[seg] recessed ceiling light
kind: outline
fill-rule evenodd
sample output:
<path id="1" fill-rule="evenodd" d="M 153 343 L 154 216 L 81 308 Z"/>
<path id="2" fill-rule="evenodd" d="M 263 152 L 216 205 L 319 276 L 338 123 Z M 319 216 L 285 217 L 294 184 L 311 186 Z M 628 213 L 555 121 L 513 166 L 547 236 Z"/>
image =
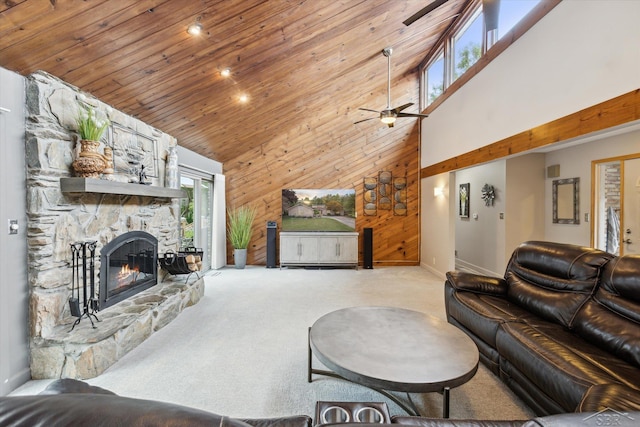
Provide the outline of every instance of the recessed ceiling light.
<path id="1" fill-rule="evenodd" d="M 243 94 L 239 96 L 239 100 L 241 103 L 245 103 L 249 101 L 248 95 L 244 94 Z"/>
<path id="2" fill-rule="evenodd" d="M 231 70 L 228 68 L 226 68 L 221 71 L 221 76 L 224 77 L 229 77 L 231 74 Z"/>
<path id="3" fill-rule="evenodd" d="M 198 22 L 191 24 L 187 29 L 187 31 L 190 35 L 195 36 L 201 34 L 201 33 L 203 29 L 202 25 L 199 23 Z"/>

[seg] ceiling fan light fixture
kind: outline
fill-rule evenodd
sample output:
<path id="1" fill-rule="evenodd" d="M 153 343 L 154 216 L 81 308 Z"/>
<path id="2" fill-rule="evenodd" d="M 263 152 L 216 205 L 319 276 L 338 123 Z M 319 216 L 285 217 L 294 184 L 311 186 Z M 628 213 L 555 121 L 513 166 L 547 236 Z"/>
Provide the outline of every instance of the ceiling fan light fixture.
<path id="1" fill-rule="evenodd" d="M 393 124 L 396 120 L 396 116 L 392 111 L 388 110 L 382 110 L 380 114 L 380 119 L 382 123 L 387 124 Z"/>

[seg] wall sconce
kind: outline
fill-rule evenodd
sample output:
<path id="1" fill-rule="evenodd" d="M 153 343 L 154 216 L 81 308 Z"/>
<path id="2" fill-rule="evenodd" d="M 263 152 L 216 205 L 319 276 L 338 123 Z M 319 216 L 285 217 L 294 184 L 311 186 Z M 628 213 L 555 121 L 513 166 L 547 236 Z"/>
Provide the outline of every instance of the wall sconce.
<path id="1" fill-rule="evenodd" d="M 444 188 L 442 187 L 434 187 L 434 197 L 444 196 Z"/>
<path id="2" fill-rule="evenodd" d="M 198 22 L 195 22 L 188 26 L 187 31 L 190 35 L 195 36 L 200 35 L 203 29 L 202 25 Z"/>

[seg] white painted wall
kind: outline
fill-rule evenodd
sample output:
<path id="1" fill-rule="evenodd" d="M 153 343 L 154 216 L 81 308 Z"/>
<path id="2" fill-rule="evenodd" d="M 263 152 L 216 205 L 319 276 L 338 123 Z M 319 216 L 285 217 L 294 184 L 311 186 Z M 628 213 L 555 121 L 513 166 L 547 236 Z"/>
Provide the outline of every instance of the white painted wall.
<path id="1" fill-rule="evenodd" d="M 457 253 L 457 260 L 463 264 L 466 268 L 486 274 L 500 274 L 500 269 L 504 268 L 503 264 L 504 254 L 499 252 L 497 248 L 503 248 L 504 244 L 498 241 L 501 237 L 504 242 L 504 233 L 505 221 L 500 221 L 498 213 L 505 210 L 505 176 L 506 160 L 500 160 L 491 163 L 458 171 L 455 175 L 456 189 L 456 209 L 459 205 L 458 188 L 460 184 L 470 183 L 470 214 L 468 218 L 459 217 L 457 208 L 454 215 L 455 219 L 455 249 Z M 493 206 L 486 206 L 481 197 L 481 190 L 484 184 L 494 185 L 496 196 Z"/>
<path id="2" fill-rule="evenodd" d="M 422 121 L 421 167 L 425 167 L 505 138 L 639 88 L 640 84 L 640 50 L 637 45 L 640 38 L 640 1 L 598 0 L 588 1 L 566 0 L 559 4 L 524 35 Z"/>
<path id="3" fill-rule="evenodd" d="M 586 246 L 590 246 L 591 236 L 591 223 L 584 221 L 585 213 L 589 213 L 591 218 L 591 164 L 592 160 L 598 160 L 635 153 L 640 153 L 640 129 L 626 133 L 610 136 L 605 135 L 591 142 L 584 143 L 580 145 L 547 153 L 545 161 L 547 166 L 560 164 L 560 177 L 546 179 L 545 186 L 546 197 L 545 202 L 545 239 L 562 242 L 569 242 Z M 552 183 L 554 179 L 576 178 L 580 178 L 580 224 L 553 224 L 552 219 Z"/>
<path id="4" fill-rule="evenodd" d="M 637 46 L 640 30 L 637 19 L 640 14 L 640 1 L 610 0 L 579 1 L 565 0 L 557 6 L 524 35 L 422 121 L 421 142 L 421 167 L 425 167 L 489 144 L 628 92 L 640 88 L 640 50 Z M 453 248 L 439 246 L 440 242 L 430 239 L 428 231 L 449 229 L 452 215 L 457 213 L 451 203 L 448 212 L 434 205 L 433 197 L 428 195 L 430 177 L 422 181 L 423 193 L 421 212 L 429 218 L 423 218 L 421 263 L 430 262 L 432 256 L 453 258 Z"/>
<path id="5" fill-rule="evenodd" d="M 503 255 L 502 266 L 499 270 L 502 276 L 513 251 L 523 242 L 533 240 L 550 240 L 545 238 L 545 155 L 541 153 L 534 153 L 507 159 L 506 164 L 506 178 L 505 233 L 501 242 L 504 246 L 497 251 Z"/>
<path id="6" fill-rule="evenodd" d="M 457 191 L 453 182 L 454 174 L 446 173 L 426 178 L 421 181 L 421 216 L 421 265 L 442 278 L 446 272 L 454 269 L 455 261 L 451 255 L 455 248 L 455 237 L 454 233 L 455 227 L 453 221 L 449 221 L 449 213 L 455 204 Z M 443 195 L 434 196 L 434 188 L 443 188 Z"/>
<path id="7" fill-rule="evenodd" d="M 25 79 L 18 74 L 0 67 L 0 223 L 3 227 L 0 234 L 0 396 L 6 395 L 30 379 L 28 325 L 29 289 L 27 285 L 27 219 L 26 206 L 27 200 L 25 162 Z M 18 228 L 17 234 L 9 234 L 9 220 L 18 220 Z"/>

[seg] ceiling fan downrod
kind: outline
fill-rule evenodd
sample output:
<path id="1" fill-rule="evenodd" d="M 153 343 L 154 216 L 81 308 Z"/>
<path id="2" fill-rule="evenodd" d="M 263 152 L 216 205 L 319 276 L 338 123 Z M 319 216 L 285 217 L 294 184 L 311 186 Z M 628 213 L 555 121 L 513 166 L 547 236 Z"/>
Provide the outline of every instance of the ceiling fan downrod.
<path id="1" fill-rule="evenodd" d="M 393 51 L 392 47 L 387 47 L 382 50 L 383 56 L 387 57 L 388 63 L 388 71 L 387 104 L 387 110 L 391 110 L 391 64 L 390 59 Z"/>

